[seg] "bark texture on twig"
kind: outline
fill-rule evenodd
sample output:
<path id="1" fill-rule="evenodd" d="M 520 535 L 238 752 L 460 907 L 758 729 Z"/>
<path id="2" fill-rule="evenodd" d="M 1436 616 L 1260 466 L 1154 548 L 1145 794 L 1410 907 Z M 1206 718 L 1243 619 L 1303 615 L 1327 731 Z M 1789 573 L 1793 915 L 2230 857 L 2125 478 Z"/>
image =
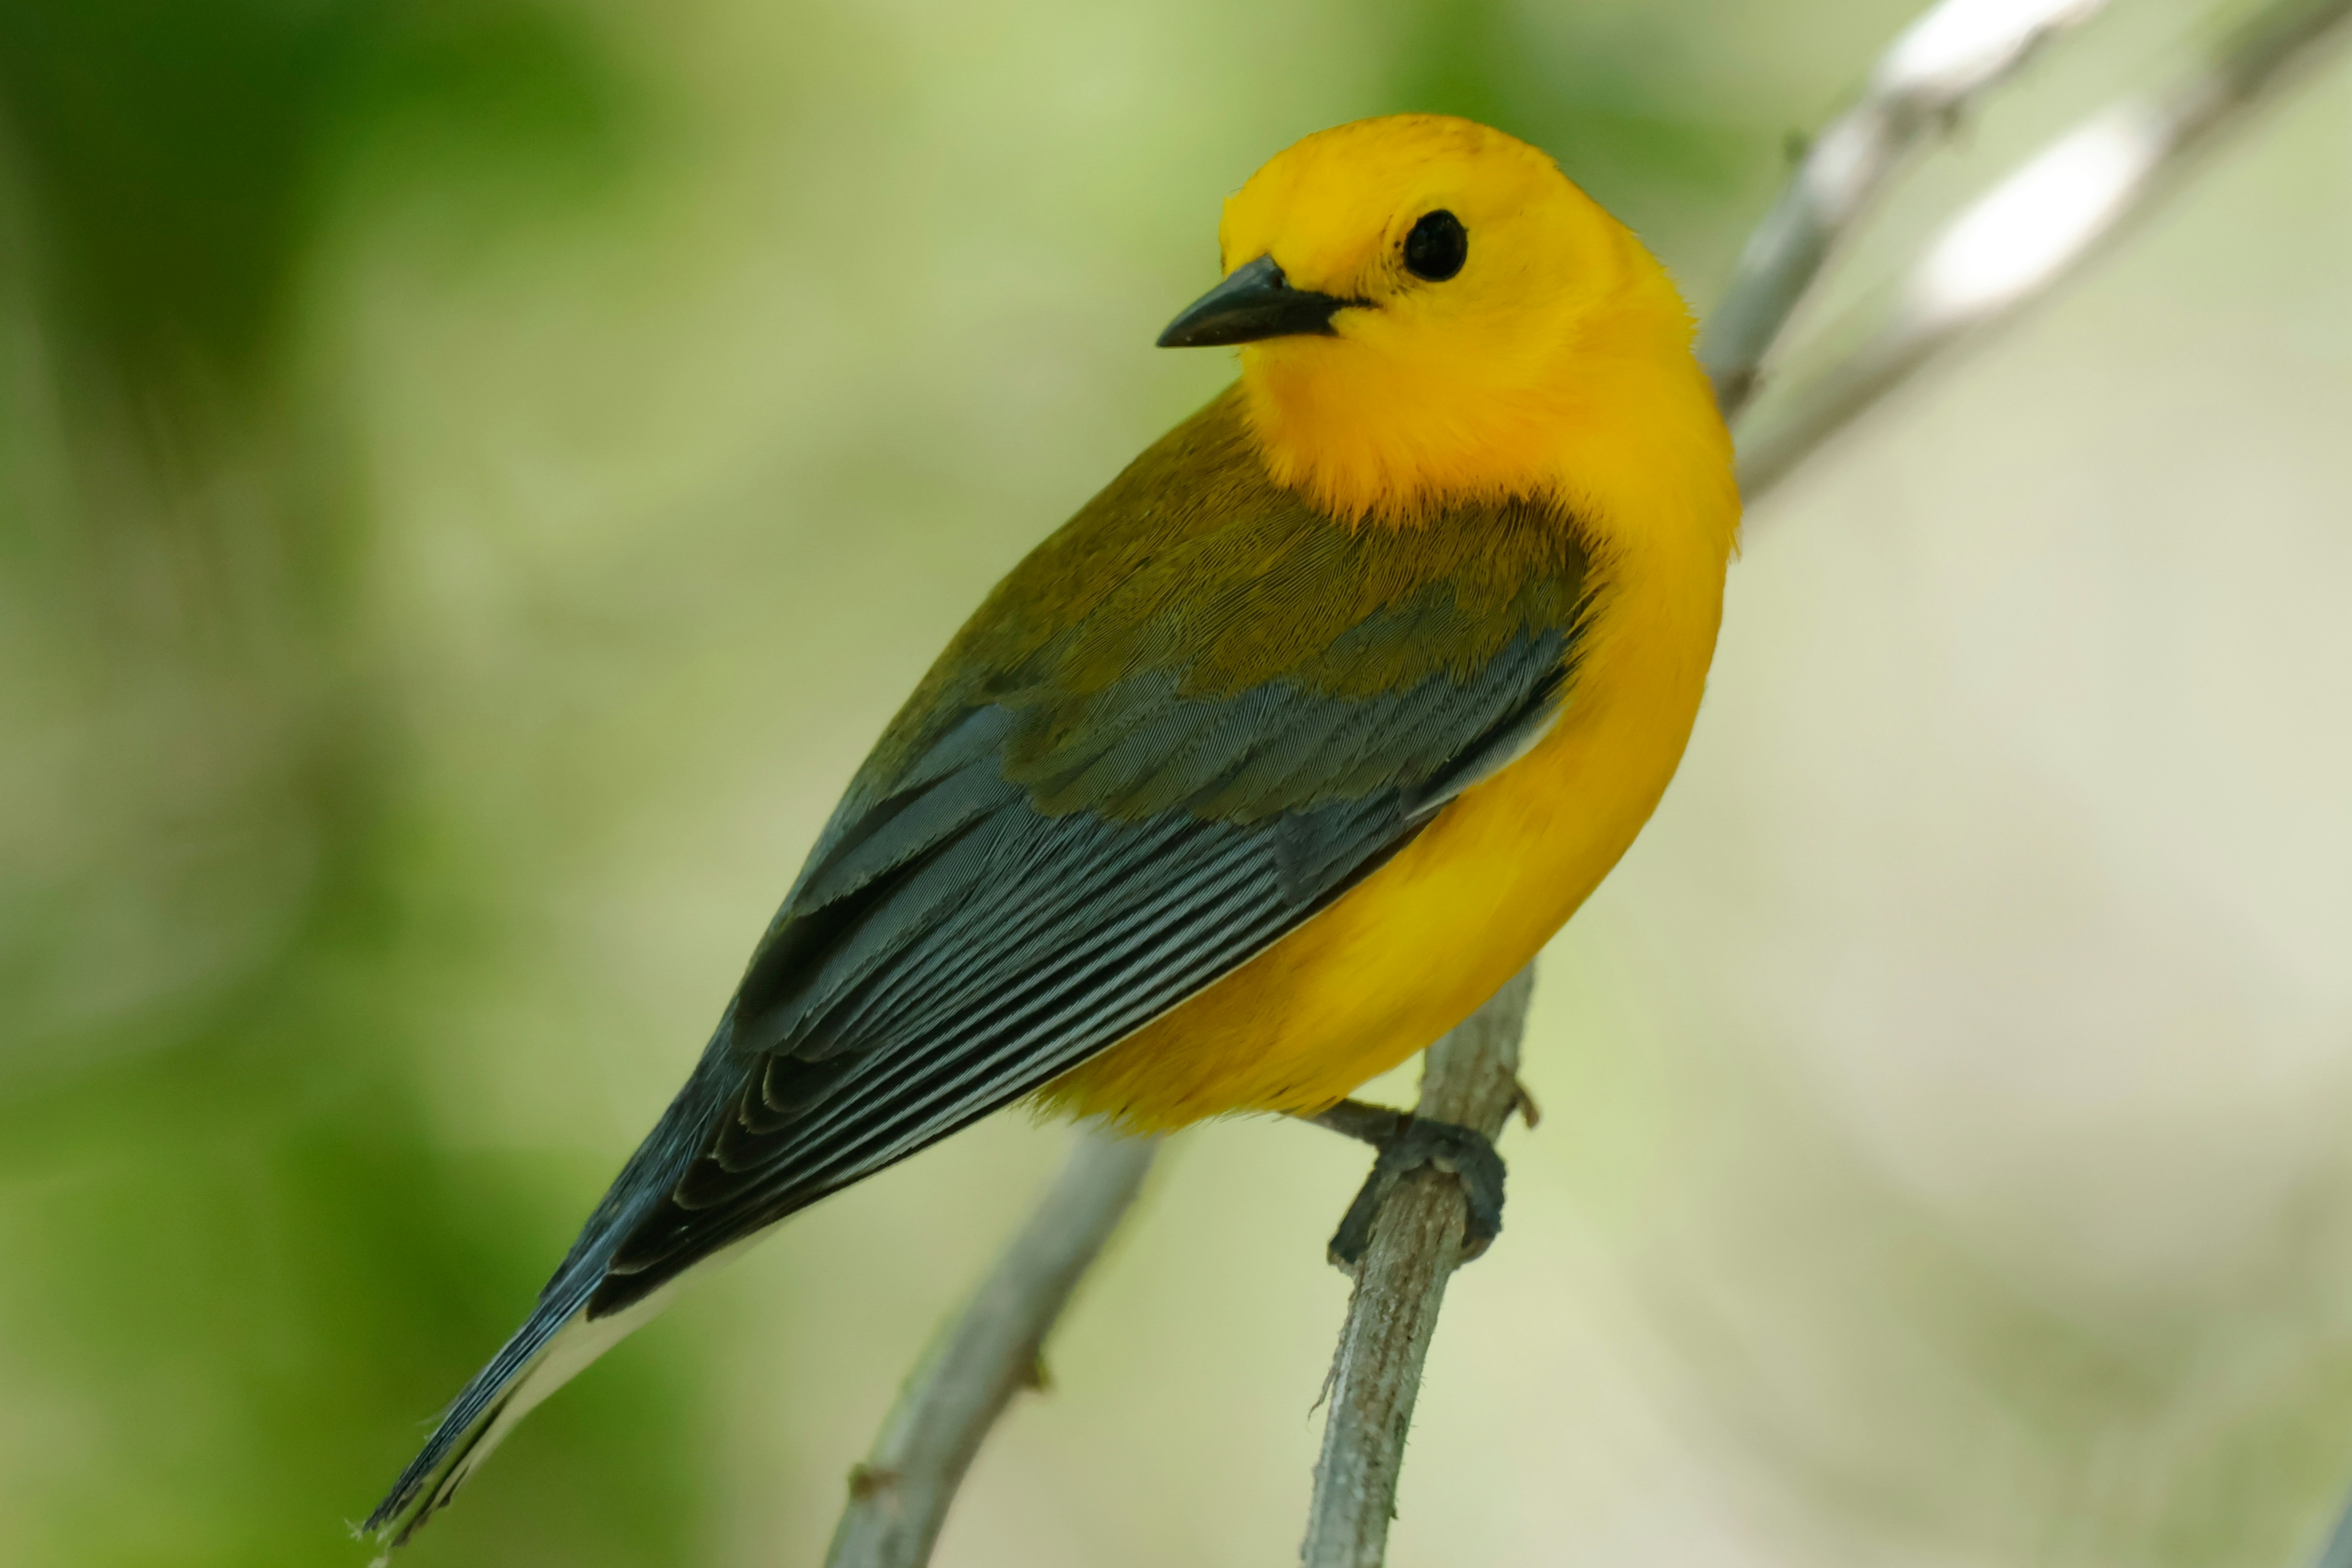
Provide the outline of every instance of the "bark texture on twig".
<path id="1" fill-rule="evenodd" d="M 2116 105 L 2084 121 L 1962 212 L 1937 237 L 1907 277 L 1893 320 L 1860 349 L 1790 393 L 1786 405 L 1741 442 L 1741 486 L 1750 500 L 1772 488 L 1864 409 L 1877 403 L 1930 362 L 2047 295 L 2130 222 L 2146 215 L 2216 141 L 2276 96 L 2323 47 L 2340 39 L 2352 15 L 2352 0 L 2279 0 L 2256 11 L 2200 65 L 2161 91 Z"/>
<path id="2" fill-rule="evenodd" d="M 1401 1178 L 1383 1202 L 1364 1254 L 1327 1384 L 1328 1409 L 1302 1556 L 1306 1568 L 1376 1568 L 1382 1560 L 1402 1456 L 1425 1361 L 1451 1274 L 1459 1261 L 1465 1224 L 1465 1192 L 1454 1175 L 1423 1167 Z M 1516 1068 L 1534 975 L 1531 966 L 1512 978 L 1489 1001 L 1428 1050 L 1415 1115 L 1497 1135 L 1518 1100 Z"/>
<path id="3" fill-rule="evenodd" d="M 826 1568 L 916 1568 L 927 1562 L 958 1487 L 989 1430 L 1019 1389 L 1038 1382 L 1043 1344 L 1077 1284 L 1138 1194 L 1157 1150 L 1157 1139 L 1118 1136 L 1089 1125 L 1079 1130 L 1077 1146 L 1037 1208 L 962 1314 L 941 1333 L 887 1416 L 866 1459 L 850 1475 L 850 1499 L 825 1559 Z"/>
<path id="4" fill-rule="evenodd" d="M 1942 0 L 1907 28 L 1880 59 L 1858 101 L 1815 138 L 1795 175 L 1744 249 L 1734 283 L 1703 325 L 1698 355 L 1714 381 L 1725 419 L 1735 418 L 1752 397 L 1769 353 L 1838 243 L 1860 223 L 1882 191 L 1922 149 L 1952 129 L 1970 107 L 2007 80 L 2053 35 L 2088 21 L 2108 0 Z"/>

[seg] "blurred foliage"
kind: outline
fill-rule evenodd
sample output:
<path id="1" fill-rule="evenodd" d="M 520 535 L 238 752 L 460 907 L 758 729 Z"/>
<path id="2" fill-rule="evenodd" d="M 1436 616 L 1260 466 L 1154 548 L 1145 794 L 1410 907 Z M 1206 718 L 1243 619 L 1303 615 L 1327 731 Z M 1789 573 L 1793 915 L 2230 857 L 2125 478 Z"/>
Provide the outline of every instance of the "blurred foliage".
<path id="1" fill-rule="evenodd" d="M 507 166 L 586 190 L 613 164 L 628 107 L 599 41 L 576 20 L 526 5 L 20 0 L 0 8 L 0 130 L 6 232 L 22 243 L 5 280 L 17 347 L 0 518 L 16 744 L 48 754 L 49 823 L 19 788 L 1 910 L 7 1040 L 0 1060 L 0 1232 L 11 1261 L 0 1291 L 10 1382 L 8 1555 L 21 1563 L 350 1563 L 339 1521 L 362 1512 L 434 1394 L 453 1387 L 537 1282 L 528 1182 L 437 1140 L 418 1102 L 417 1047 L 478 953 L 466 868 L 442 855 L 403 784 L 407 744 L 359 622 L 367 511 L 334 431 L 306 413 L 291 349 L 311 268 L 372 151 L 404 145 L 411 176 L 462 185 Z M 679 1421 L 678 1396 L 625 1376 L 556 1418 L 549 1484 L 519 1486 L 476 1541 L 483 1561 L 587 1563 L 677 1557 L 698 1528 L 678 1447 L 630 1435 Z M 48 827 L 74 841 L 61 855 L 24 841 Z"/>
<path id="2" fill-rule="evenodd" d="M 299 294 L 300 276 L 358 152 L 393 122 L 428 120 L 447 143 L 441 178 L 475 158 L 576 161 L 614 150 L 620 85 L 579 26 L 526 0 L 344 0 L 313 5 L 252 0 L 185 5 L 167 0 L 16 0 L 0 12 L 0 78 L 17 172 L 37 216 L 44 274 L 77 333 L 109 349 L 132 374 L 192 358 L 220 377 L 259 374 Z"/>
<path id="3" fill-rule="evenodd" d="M 760 921 L 870 734 L 988 579 L 1226 372 L 1144 347 L 1202 278 L 1217 198 L 1291 136 L 1341 119 L 1413 107 L 1474 114 L 1552 149 L 1706 300 L 1781 174 L 1786 138 L 1832 110 L 1910 5 L 1465 0 L 1016 7 L 452 0 L 0 0 L 0 1560 L 73 1565 L 331 1563 L 432 1412 L 497 1343 L 694 1048 Z M 1515 1169 L 1515 1239 L 1456 1293 L 1406 1489 L 1402 1558 L 1428 1518 L 1519 1543 L 1514 1561 L 1596 1560 L 2240 1562 L 2294 1538 L 2352 1448 L 2336 1264 L 2349 1184 L 2315 1157 L 2256 1193 L 2245 1138 L 2179 1165 L 2211 1213 L 2179 1234 L 2098 1156 L 1979 1223 L 2005 1174 L 2000 1099 L 1932 1076 L 1984 1053 L 1974 1036 L 1880 1099 L 1957 1106 L 1927 1130 L 1985 1154 L 1937 1191 L 1845 1089 L 1965 1010 L 2014 945 L 2061 1041 L 2077 1037 L 2046 953 L 2064 946 L 2102 996 L 2151 997 L 2117 1034 L 2158 1038 L 2162 988 L 2099 969 L 2100 931 L 1965 918 L 1986 856 L 2053 878 L 2042 812 L 2090 837 L 2130 817 L 2142 775 L 2199 775 L 2114 742 L 2135 783 L 2087 805 L 1995 775 L 1956 679 L 2034 648 L 1996 705 L 2057 689 L 2072 650 L 2132 646 L 2134 674 L 2168 668 L 2122 611 L 2082 632 L 2083 584 L 2128 582 L 2168 640 L 2166 560 L 2210 611 L 2204 532 L 2107 511 L 2136 426 L 2095 474 L 2060 438 L 1997 464 L 1949 440 L 1850 504 L 1933 488 L 2007 549 L 1972 551 L 1921 523 L 1900 548 L 1793 541 L 1744 573 L 1718 693 L 1667 818 L 1548 963 L 1535 1058 L 1551 1121 Z M 999 1122 L 823 1208 L 547 1406 L 414 1554 L 430 1563 L 793 1563 L 811 1553 L 894 1378 L 1054 1157 L 1052 1135 Z M 987 1456 L 942 1561 L 1199 1563 L 1290 1532 L 1339 1286 L 1317 1259 L 1354 1159 L 1261 1127 L 1204 1131 L 1070 1332 L 1050 1413 L 1028 1405 Z M 2257 247 L 2261 309 L 2173 351 L 2289 390 L 2236 426 L 2246 458 L 2204 512 L 2292 531 L 2294 460 L 2318 448 L 2351 331 L 2319 242 Z M 2342 1013 L 2327 982 L 2260 967 L 2340 914 L 2281 851 L 2279 921 L 2230 955 L 2305 1011 L 2266 1033 L 2266 1000 L 2164 1007 L 2252 1040 L 2321 1038 Z M 2059 356 L 2124 364 L 2113 382 L 2043 394 L 2070 420 L 2165 375 L 2121 361 L 2182 321 L 2166 272 Z M 2186 701 L 2270 795 L 2303 777 L 2235 705 Z M 1949 898 L 1904 947 L 1843 855 Z M 1988 581 L 2004 619 L 1959 658 L 1915 630 Z M 1993 564 L 2062 551 L 2045 639 Z M 2327 223 L 2301 163 L 2242 222 Z M 1941 782 L 1990 805 L 1963 831 L 1920 821 Z M 2025 536 L 2042 495 L 2077 496 L 2082 535 Z M 2012 470 L 2041 487 L 1990 508 L 1967 497 Z M 2204 1082 L 2186 1043 L 2145 1089 Z M 1858 1029 L 1833 1088 L 1801 1075 Z M 2021 1032 L 2013 1077 L 2064 1052 Z M 2182 841 L 2166 816 L 2111 862 Z M 2044 1243 L 2033 1226 L 2057 1211 L 2098 1217 Z M 2276 821 L 2332 824 L 2325 791 Z M 2324 688 L 2333 643 L 2296 654 Z"/>
<path id="4" fill-rule="evenodd" d="M 1687 52 L 1697 41 L 1670 9 L 1604 6 L 1582 13 L 1571 40 L 1547 38 L 1538 11 L 1503 0 L 1434 0 L 1410 16 L 1397 57 L 1394 100 L 1497 125 L 1573 163 L 1578 181 L 1614 212 L 1664 247 L 1659 226 L 1684 226 L 1702 214 L 1722 230 L 1721 216 L 1740 195 L 1770 176 L 1775 150 L 1770 139 L 1720 103 L 1709 104 L 1688 68 Z"/>

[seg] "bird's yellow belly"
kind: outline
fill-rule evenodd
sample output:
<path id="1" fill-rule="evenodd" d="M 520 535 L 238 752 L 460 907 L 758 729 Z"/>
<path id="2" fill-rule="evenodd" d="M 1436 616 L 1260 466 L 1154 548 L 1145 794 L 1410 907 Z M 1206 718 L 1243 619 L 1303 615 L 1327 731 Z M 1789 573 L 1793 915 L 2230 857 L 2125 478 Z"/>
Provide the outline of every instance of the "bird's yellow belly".
<path id="1" fill-rule="evenodd" d="M 1620 858 L 1654 808 L 1680 758 L 1696 715 L 1716 626 L 1713 607 L 1677 628 L 1685 646 L 1584 669 L 1563 719 L 1528 754 L 1457 799 L 1400 854 L 1329 908 L 1236 971 L 1045 1089 L 1044 1104 L 1075 1115 L 1108 1114 L 1140 1130 L 1164 1130 L 1229 1111 L 1320 1110 L 1428 1045 L 1485 1001 L 1558 931 Z"/>

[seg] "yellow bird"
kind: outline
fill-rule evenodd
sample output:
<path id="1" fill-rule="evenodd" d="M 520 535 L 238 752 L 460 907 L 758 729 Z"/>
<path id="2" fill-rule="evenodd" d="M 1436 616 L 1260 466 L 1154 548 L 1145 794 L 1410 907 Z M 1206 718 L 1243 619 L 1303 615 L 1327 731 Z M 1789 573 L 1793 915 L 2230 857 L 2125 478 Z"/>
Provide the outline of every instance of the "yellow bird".
<path id="1" fill-rule="evenodd" d="M 1022 1098 L 1154 1131 L 1240 1110 L 1306 1114 L 1381 1142 L 1403 1118 L 1349 1119 L 1345 1096 L 1457 1024 L 1538 952 L 1629 847 L 1678 765 L 1702 696 L 1739 513 L 1728 438 L 1692 348 L 1689 311 L 1654 258 L 1535 148 L 1465 120 L 1417 115 L 1369 120 L 1312 135 L 1275 158 L 1226 203 L 1220 235 L 1224 279 L 1167 329 L 1163 346 L 1241 344 L 1239 381 L 1140 457 L 998 585 L 891 722 L 817 842 L 688 1082 L 597 1207 L 526 1323 L 464 1391 L 368 1524 L 404 1541 L 533 1405 L 659 1308 L 681 1277 L 794 1212 Z M 1471 1184 L 1473 1233 L 1498 1225 L 1499 1193 Z"/>

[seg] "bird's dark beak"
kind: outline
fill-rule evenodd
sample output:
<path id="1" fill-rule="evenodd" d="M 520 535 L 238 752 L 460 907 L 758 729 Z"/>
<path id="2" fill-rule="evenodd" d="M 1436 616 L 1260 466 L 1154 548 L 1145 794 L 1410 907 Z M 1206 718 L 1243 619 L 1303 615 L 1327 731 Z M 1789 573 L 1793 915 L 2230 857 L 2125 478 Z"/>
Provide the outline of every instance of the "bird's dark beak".
<path id="1" fill-rule="evenodd" d="M 1337 335 L 1330 320 L 1339 310 L 1368 303 L 1292 288 L 1269 253 L 1234 269 L 1223 281 L 1180 313 L 1157 340 L 1159 347 L 1181 347 L 1229 345 L 1288 335 Z"/>

